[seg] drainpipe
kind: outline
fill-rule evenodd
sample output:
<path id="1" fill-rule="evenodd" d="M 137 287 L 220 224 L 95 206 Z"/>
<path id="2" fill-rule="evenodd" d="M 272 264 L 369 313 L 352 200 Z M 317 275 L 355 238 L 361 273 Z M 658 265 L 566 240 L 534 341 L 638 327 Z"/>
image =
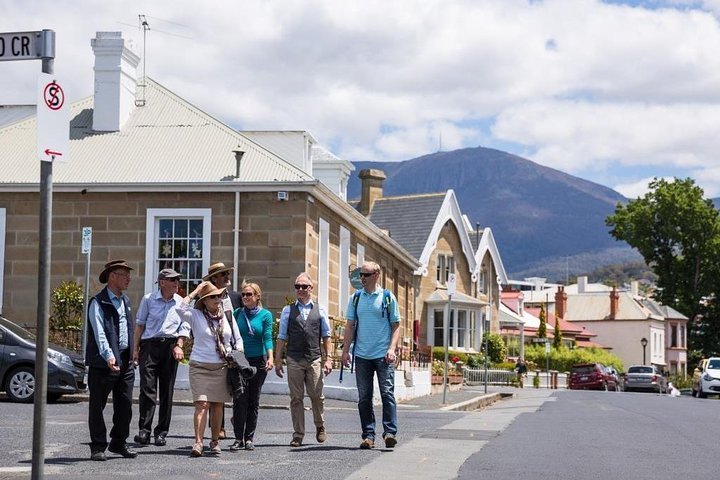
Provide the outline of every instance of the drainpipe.
<path id="1" fill-rule="evenodd" d="M 239 290 L 238 279 L 239 257 L 238 251 L 239 247 L 240 221 L 240 192 L 238 189 L 235 193 L 234 221 L 233 232 L 233 276 L 232 283 L 236 291 Z M 236 171 L 235 178 L 238 182 L 240 178 L 240 170 L 242 158 L 245 152 L 241 150 L 236 150 L 234 151 L 236 162 Z"/>

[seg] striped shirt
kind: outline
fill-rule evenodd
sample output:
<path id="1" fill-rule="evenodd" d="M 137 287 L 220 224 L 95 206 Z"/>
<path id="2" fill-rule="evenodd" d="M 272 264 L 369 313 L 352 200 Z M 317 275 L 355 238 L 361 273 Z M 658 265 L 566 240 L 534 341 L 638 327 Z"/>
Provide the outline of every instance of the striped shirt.
<path id="1" fill-rule="evenodd" d="M 389 319 L 384 315 L 382 306 L 384 289 L 378 286 L 375 291 L 369 294 L 363 289 L 358 300 L 357 317 L 352 295 L 347 306 L 347 320 L 356 322 L 355 341 L 355 356 L 365 359 L 376 359 L 385 357 L 390 344 L 392 334 L 391 323 L 399 323 L 400 319 L 398 309 L 397 301 L 394 295 L 390 292 Z"/>

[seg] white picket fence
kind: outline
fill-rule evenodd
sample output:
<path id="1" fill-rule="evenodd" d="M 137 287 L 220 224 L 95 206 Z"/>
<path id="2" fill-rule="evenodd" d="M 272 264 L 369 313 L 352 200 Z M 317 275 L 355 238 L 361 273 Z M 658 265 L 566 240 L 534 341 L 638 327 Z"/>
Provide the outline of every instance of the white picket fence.
<path id="1" fill-rule="evenodd" d="M 517 375 L 515 371 L 492 369 L 487 369 L 488 384 L 503 386 L 511 385 L 512 381 Z M 463 368 L 464 384 L 471 386 L 485 384 L 485 369 L 473 369 Z M 533 386 L 533 377 L 538 376 L 540 381 L 539 388 L 547 388 L 551 381 L 552 375 L 545 372 L 538 372 L 532 371 L 528 373 L 524 383 L 526 388 Z M 557 388 L 567 388 L 567 374 L 562 372 L 554 372 L 557 376 Z"/>

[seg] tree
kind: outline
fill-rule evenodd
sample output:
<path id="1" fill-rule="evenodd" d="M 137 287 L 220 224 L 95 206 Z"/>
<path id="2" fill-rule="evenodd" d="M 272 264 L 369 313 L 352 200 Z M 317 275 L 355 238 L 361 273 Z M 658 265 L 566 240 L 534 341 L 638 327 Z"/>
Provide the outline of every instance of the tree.
<path id="1" fill-rule="evenodd" d="M 559 317 L 556 314 L 555 319 L 554 334 L 553 343 L 553 347 L 557 349 L 561 347 L 562 345 L 562 330 L 561 330 Z"/>
<path id="2" fill-rule="evenodd" d="M 547 338 L 547 332 L 545 307 L 541 303 L 539 317 L 540 322 L 537 333 L 537 338 Z"/>
<path id="3" fill-rule="evenodd" d="M 709 354 L 720 346 L 720 310 L 714 301 L 706 301 L 704 306 L 700 303 L 703 298 L 712 299 L 715 293 L 720 293 L 720 216 L 710 200 L 705 199 L 703 190 L 691 179 L 669 181 L 655 178 L 649 185 L 649 192 L 644 196 L 631 201 L 625 206 L 618 204 L 614 214 L 606 218 L 606 224 L 613 229 L 609 232 L 616 240 L 623 240 L 639 251 L 658 278 L 655 299 L 681 312 L 691 319 L 690 326 L 689 347 Z"/>

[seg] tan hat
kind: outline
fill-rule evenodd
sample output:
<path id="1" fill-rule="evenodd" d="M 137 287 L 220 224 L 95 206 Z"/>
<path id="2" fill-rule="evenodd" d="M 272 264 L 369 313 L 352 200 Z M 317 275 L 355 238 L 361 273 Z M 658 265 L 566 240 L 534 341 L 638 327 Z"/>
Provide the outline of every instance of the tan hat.
<path id="1" fill-rule="evenodd" d="M 204 304 L 203 300 L 207 297 L 215 295 L 222 295 L 226 293 L 226 288 L 216 288 L 213 284 L 208 282 L 201 289 L 196 296 L 195 309 L 201 309 Z"/>
<path id="2" fill-rule="evenodd" d="M 109 273 L 117 269 L 126 269 L 130 271 L 134 270 L 129 265 L 126 260 L 118 259 L 109 262 L 105 264 L 104 270 L 100 273 L 99 278 L 99 282 L 104 284 L 107 283 Z"/>
<path id="3" fill-rule="evenodd" d="M 212 277 L 220 273 L 232 271 L 234 267 L 226 267 L 224 263 L 220 262 L 211 265 L 208 270 L 208 273 L 201 278 L 205 281 L 207 281 Z"/>

